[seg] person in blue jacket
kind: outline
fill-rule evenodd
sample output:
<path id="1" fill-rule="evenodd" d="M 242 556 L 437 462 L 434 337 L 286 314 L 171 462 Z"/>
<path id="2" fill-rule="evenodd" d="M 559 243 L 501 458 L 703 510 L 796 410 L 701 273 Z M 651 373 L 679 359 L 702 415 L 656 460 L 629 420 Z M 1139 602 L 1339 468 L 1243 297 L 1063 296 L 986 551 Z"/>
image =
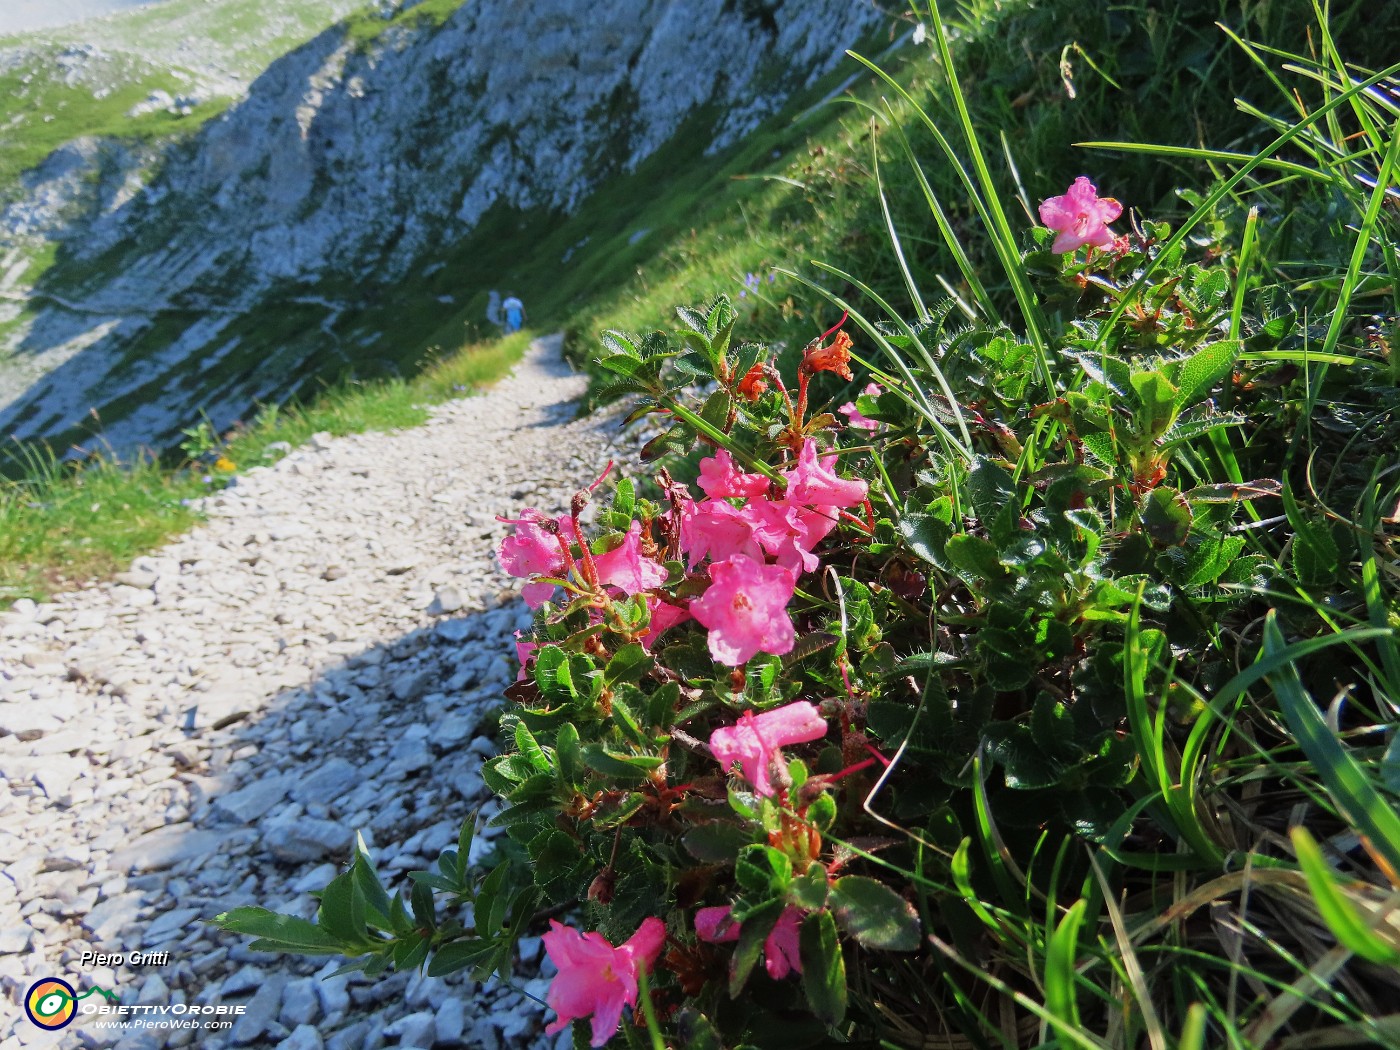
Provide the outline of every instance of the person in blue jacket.
<path id="1" fill-rule="evenodd" d="M 521 330 L 526 317 L 523 303 L 514 292 L 509 292 L 501 304 L 502 309 L 505 315 L 505 324 L 504 329 L 507 334 Z"/>

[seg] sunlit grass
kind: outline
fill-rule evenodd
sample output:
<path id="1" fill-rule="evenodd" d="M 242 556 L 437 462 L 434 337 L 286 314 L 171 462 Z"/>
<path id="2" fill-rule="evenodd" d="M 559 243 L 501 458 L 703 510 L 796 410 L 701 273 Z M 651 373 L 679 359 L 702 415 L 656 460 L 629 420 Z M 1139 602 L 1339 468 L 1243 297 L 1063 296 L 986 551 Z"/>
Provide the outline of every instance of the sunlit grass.
<path id="1" fill-rule="evenodd" d="M 118 570 L 202 519 L 195 500 L 217 489 L 236 471 L 275 461 L 271 445 L 301 445 L 315 433 L 343 434 L 414 427 L 426 421 L 432 404 L 478 392 L 506 375 L 530 344 L 528 330 L 488 343 L 468 346 L 432 364 L 413 380 L 394 379 L 336 386 L 307 403 L 264 408 L 250 424 L 221 440 L 217 451 L 195 463 L 166 464 L 147 456 L 121 458 L 101 451 L 79 462 L 64 462 L 44 446 L 30 443 L 1 450 L 18 480 L 0 480 L 0 605 L 22 597 L 37 599 Z M 221 456 L 234 470 L 227 473 L 213 464 Z"/>

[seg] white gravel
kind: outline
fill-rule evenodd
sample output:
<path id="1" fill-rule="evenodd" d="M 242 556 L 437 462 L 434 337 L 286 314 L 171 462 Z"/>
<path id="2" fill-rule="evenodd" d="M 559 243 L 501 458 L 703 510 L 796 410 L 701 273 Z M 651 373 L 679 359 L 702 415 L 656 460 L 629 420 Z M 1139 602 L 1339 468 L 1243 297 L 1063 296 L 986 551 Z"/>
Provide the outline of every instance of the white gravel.
<path id="1" fill-rule="evenodd" d="M 59 1033 L 45 1033 L 16 1010 L 0 1011 L 0 1050 L 23 1046 L 274 1046 L 366 1050 L 386 1045 L 488 1048 L 545 1045 L 542 1009 L 526 995 L 544 995 L 539 939 L 528 940 L 515 982 L 481 987 L 463 978 L 317 979 L 337 962 L 263 955 L 203 923 L 234 905 L 260 904 L 312 915 L 312 897 L 348 858 L 352 831 L 363 833 L 381 870 L 400 878 L 454 841 L 462 816 L 489 800 L 478 769 L 488 753 L 501 691 L 517 673 L 510 633 L 529 621 L 492 554 L 504 527 L 493 519 L 527 504 L 555 513 L 617 453 L 615 421 L 572 417 L 586 382 L 561 361 L 558 336 L 538 342 L 512 376 L 486 393 L 438 407 L 427 425 L 411 431 L 316 439 L 273 466 L 253 469 L 208 502 L 211 520 L 107 583 L 0 615 L 0 990 L 14 1003 L 40 977 L 63 977 L 82 991 L 96 983 L 120 991 L 123 1003 L 243 1003 L 249 1008 L 231 1032 L 101 1030 L 86 1016 Z M 81 952 L 169 951 L 165 966 L 81 967 Z"/>

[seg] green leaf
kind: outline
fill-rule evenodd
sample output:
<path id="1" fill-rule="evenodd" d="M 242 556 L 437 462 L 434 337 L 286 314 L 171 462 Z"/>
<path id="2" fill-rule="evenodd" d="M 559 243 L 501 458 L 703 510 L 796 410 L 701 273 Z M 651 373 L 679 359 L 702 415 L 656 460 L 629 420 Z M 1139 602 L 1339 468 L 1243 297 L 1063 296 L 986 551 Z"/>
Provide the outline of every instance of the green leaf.
<path id="1" fill-rule="evenodd" d="M 348 870 L 332 880 L 322 893 L 318 915 L 320 925 L 333 936 L 346 944 L 362 942 L 365 938 L 364 897 L 358 891 L 353 870 Z"/>
<path id="2" fill-rule="evenodd" d="M 435 903 L 431 885 L 423 880 L 415 880 L 410 895 L 413 916 L 420 927 L 431 930 L 436 929 L 437 924 Z"/>
<path id="3" fill-rule="evenodd" d="M 1281 495 L 1282 487 L 1279 481 L 1272 479 L 1260 479 L 1238 483 L 1220 483 L 1201 485 L 1187 491 L 1183 496 L 1191 503 L 1228 504 L 1268 497 L 1276 497 Z"/>
<path id="4" fill-rule="evenodd" d="M 988 528 L 1007 507 L 1013 507 L 1013 513 L 1020 512 L 1014 483 L 1010 473 L 998 464 L 986 459 L 979 459 L 968 475 L 968 490 L 976 516 Z"/>
<path id="5" fill-rule="evenodd" d="M 458 884 L 465 884 L 466 874 L 470 864 L 471 847 L 475 834 L 476 823 L 479 811 L 474 811 L 463 820 L 459 836 L 456 854 L 456 875 Z"/>
<path id="6" fill-rule="evenodd" d="M 621 354 L 635 358 L 640 359 L 641 353 L 631 338 L 622 332 L 614 330 L 607 330 L 602 333 L 601 340 L 604 347 L 615 354 Z"/>
<path id="7" fill-rule="evenodd" d="M 531 732 L 523 722 L 518 722 L 515 728 L 514 737 L 517 750 L 529 763 L 534 770 L 542 774 L 548 773 L 552 775 L 553 769 L 552 763 Z"/>
<path id="8" fill-rule="evenodd" d="M 446 944 L 435 953 L 427 968 L 427 974 L 431 977 L 440 977 L 484 962 L 501 949 L 503 939 L 497 939 L 472 937 L 468 939 L 456 941 Z"/>
<path id="9" fill-rule="evenodd" d="M 735 861 L 735 879 L 744 889 L 762 894 L 770 890 L 773 885 L 773 874 L 766 857 L 763 845 L 753 844 L 741 850 Z"/>
<path id="10" fill-rule="evenodd" d="M 693 332 L 704 338 L 705 344 L 708 348 L 710 332 L 707 330 L 706 317 L 696 310 L 684 306 L 676 308 L 676 313 L 684 324 Z"/>
<path id="11" fill-rule="evenodd" d="M 563 903 L 575 897 L 581 887 L 577 873 L 584 856 L 575 840 L 557 828 L 547 828 L 530 840 L 526 847 L 534 867 L 534 882 L 553 903 Z"/>
<path id="12" fill-rule="evenodd" d="M 690 855 L 703 862 L 733 864 L 741 849 L 753 843 L 754 836 L 751 831 L 736 825 L 722 822 L 695 825 L 682 836 L 681 843 Z"/>
<path id="13" fill-rule="evenodd" d="M 612 698 L 612 705 L 611 718 L 622 734 L 632 744 L 638 746 L 643 745 L 650 740 L 649 736 L 643 732 L 634 713 L 619 693 Z"/>
<path id="14" fill-rule="evenodd" d="M 544 645 L 535 652 L 534 678 L 546 699 L 566 701 L 573 698 L 574 692 L 570 676 L 568 654 L 561 648 L 555 645 Z"/>
<path id="15" fill-rule="evenodd" d="M 700 418 L 717 430 L 723 430 L 728 420 L 728 416 L 731 406 L 731 399 L 729 393 L 723 389 L 717 389 L 707 398 L 700 411 Z"/>
<path id="16" fill-rule="evenodd" d="M 1294 647 L 1288 646 L 1278 625 L 1276 611 L 1270 610 L 1265 621 L 1262 657 L 1273 665 L 1267 676 L 1290 729 L 1341 814 L 1395 870 L 1400 870 L 1400 813 L 1378 792 L 1361 766 L 1328 726 L 1316 704 L 1304 688 L 1297 669 L 1290 657 Z"/>
<path id="17" fill-rule="evenodd" d="M 1007 578 L 1008 573 L 1001 563 L 997 549 L 989 540 L 964 532 L 948 540 L 945 549 L 947 559 L 963 578 L 975 581 L 999 582 Z"/>
<path id="18" fill-rule="evenodd" d="M 1371 926 L 1348 898 L 1325 859 L 1317 843 L 1305 828 L 1298 826 L 1291 829 L 1290 834 L 1297 857 L 1321 917 L 1341 945 L 1356 955 L 1372 963 L 1388 967 L 1400 966 L 1400 944 L 1381 935 Z"/>
<path id="19" fill-rule="evenodd" d="M 680 688 L 678 683 L 670 682 L 657 689 L 647 700 L 647 721 L 650 726 L 664 730 L 669 729 L 675 720 L 676 706 L 680 699 Z"/>
<path id="20" fill-rule="evenodd" d="M 612 751 L 599 744 L 594 743 L 582 747 L 582 757 L 586 765 L 598 772 L 621 781 L 638 783 L 647 779 L 647 773 L 663 764 L 663 759 L 657 756 L 628 755 Z"/>
<path id="21" fill-rule="evenodd" d="M 252 907 L 240 907 L 215 916 L 214 923 L 225 931 L 258 938 L 251 946 L 256 950 L 292 952 L 302 954 L 341 954 L 346 946 L 327 930 L 303 918 L 275 913 L 262 908 Z"/>
<path id="22" fill-rule="evenodd" d="M 1207 398 L 1216 385 L 1228 376 L 1240 351 L 1240 345 L 1232 340 L 1222 340 L 1203 347 L 1179 364 L 1173 377 L 1178 389 L 1174 405 L 1179 413 Z"/>
<path id="23" fill-rule="evenodd" d="M 573 724 L 566 722 L 557 729 L 555 744 L 556 776 L 561 789 L 578 791 L 584 775 L 583 761 L 578 730 Z"/>
<path id="24" fill-rule="evenodd" d="M 1307 586 L 1326 586 L 1336 581 L 1340 565 L 1340 550 L 1327 527 L 1306 515 L 1298 503 L 1290 485 L 1285 485 L 1282 492 L 1285 513 L 1294 532 L 1294 538 L 1291 550 L 1293 568 L 1300 582 Z"/>
<path id="25" fill-rule="evenodd" d="M 1151 491 L 1143 502 L 1141 520 L 1144 530 L 1156 545 L 1165 547 L 1183 544 L 1191 530 L 1192 513 L 1188 504 L 1179 492 L 1168 486 L 1161 486 Z"/>
<path id="26" fill-rule="evenodd" d="M 409 970 L 417 968 L 426 959 L 431 946 L 431 937 L 416 932 L 411 935 L 395 943 L 392 952 L 394 967 L 400 970 Z"/>
<path id="27" fill-rule="evenodd" d="M 1394 794 L 1400 795 L 1400 732 L 1393 736 L 1380 761 L 1380 772 L 1381 780 L 1385 787 Z"/>
<path id="28" fill-rule="evenodd" d="M 633 515 L 635 508 L 635 491 L 633 483 L 630 478 L 621 478 L 617 483 L 613 496 L 612 505 L 612 510 L 616 513 L 628 518 Z"/>
<path id="29" fill-rule="evenodd" d="M 604 680 L 607 685 L 614 687 L 621 682 L 634 683 L 641 679 L 653 666 L 654 660 L 639 643 L 629 643 L 618 650 L 608 662 L 604 674 Z"/>
<path id="30" fill-rule="evenodd" d="M 923 560 L 939 568 L 948 569 L 949 564 L 944 557 L 944 549 L 953 531 L 949 525 L 932 514 L 907 514 L 899 521 L 898 530 L 910 551 Z"/>
<path id="31" fill-rule="evenodd" d="M 838 809 L 835 799 L 828 793 L 824 792 L 809 804 L 806 815 L 808 821 L 822 833 L 827 833 L 834 824 L 838 814 Z"/>
<path id="32" fill-rule="evenodd" d="M 596 362 L 598 366 L 619 375 L 626 377 L 632 377 L 639 369 L 645 367 L 640 359 L 623 354 L 599 358 Z"/>
<path id="33" fill-rule="evenodd" d="M 792 881 L 788 889 L 789 898 L 793 904 L 808 912 L 816 912 L 826 907 L 829 890 L 829 882 L 826 870 L 821 863 L 813 861 L 806 874 Z"/>
<path id="34" fill-rule="evenodd" d="M 1244 537 L 1213 534 L 1205 537 L 1189 551 L 1184 573 L 1183 585 L 1187 587 L 1201 586 L 1215 581 L 1224 573 L 1241 553 L 1245 545 Z"/>
<path id="35" fill-rule="evenodd" d="M 1178 389 L 1160 372 L 1155 371 L 1134 373 L 1131 378 L 1132 386 L 1138 397 L 1139 405 L 1135 413 L 1138 433 L 1145 438 L 1156 438 L 1167 432 L 1176 418 Z"/>
<path id="36" fill-rule="evenodd" d="M 380 929 L 389 930 L 390 923 L 391 900 L 368 857 L 361 849 L 357 848 L 356 855 L 351 870 L 361 898 L 365 905 L 367 922 Z"/>
<path id="37" fill-rule="evenodd" d="M 775 898 L 749 911 L 743 917 L 740 935 L 731 960 L 728 988 L 731 998 L 737 997 L 744 987 L 763 950 L 765 942 L 784 909 L 784 901 Z"/>
<path id="38" fill-rule="evenodd" d="M 847 1007 L 847 985 L 843 954 L 840 947 L 834 920 L 831 913 L 823 910 L 808 915 L 802 924 L 799 936 L 799 956 L 802 963 L 802 979 L 803 989 L 812 1012 L 827 1025 L 838 1026 L 844 1019 Z"/>
<path id="39" fill-rule="evenodd" d="M 831 887 L 829 898 L 830 908 L 843 929 L 865 947 L 901 951 L 916 951 L 922 941 L 920 923 L 913 906 L 887 886 L 873 879 L 861 876 L 846 876 L 836 881 Z"/>
<path id="40" fill-rule="evenodd" d="M 1078 936 L 1088 902 L 1081 898 L 1071 906 L 1049 937 L 1045 955 L 1045 985 L 1047 1010 L 1073 1028 L 1080 1028 L 1078 1005 L 1075 988 Z"/>

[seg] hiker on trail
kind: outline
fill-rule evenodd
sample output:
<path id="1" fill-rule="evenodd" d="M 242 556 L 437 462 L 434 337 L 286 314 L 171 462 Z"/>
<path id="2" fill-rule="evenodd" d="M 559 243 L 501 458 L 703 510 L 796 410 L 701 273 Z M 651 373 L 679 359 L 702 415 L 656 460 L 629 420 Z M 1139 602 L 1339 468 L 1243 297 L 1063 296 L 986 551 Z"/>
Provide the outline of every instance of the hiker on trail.
<path id="1" fill-rule="evenodd" d="M 523 302 L 518 298 L 514 292 L 509 292 L 506 299 L 502 302 L 501 306 L 505 314 L 505 325 L 504 329 L 507 334 L 518 331 L 522 328 L 525 317 Z"/>
<path id="2" fill-rule="evenodd" d="M 486 317 L 489 324 L 498 327 L 503 325 L 501 298 L 499 291 L 493 289 L 489 292 L 486 310 Z"/>

